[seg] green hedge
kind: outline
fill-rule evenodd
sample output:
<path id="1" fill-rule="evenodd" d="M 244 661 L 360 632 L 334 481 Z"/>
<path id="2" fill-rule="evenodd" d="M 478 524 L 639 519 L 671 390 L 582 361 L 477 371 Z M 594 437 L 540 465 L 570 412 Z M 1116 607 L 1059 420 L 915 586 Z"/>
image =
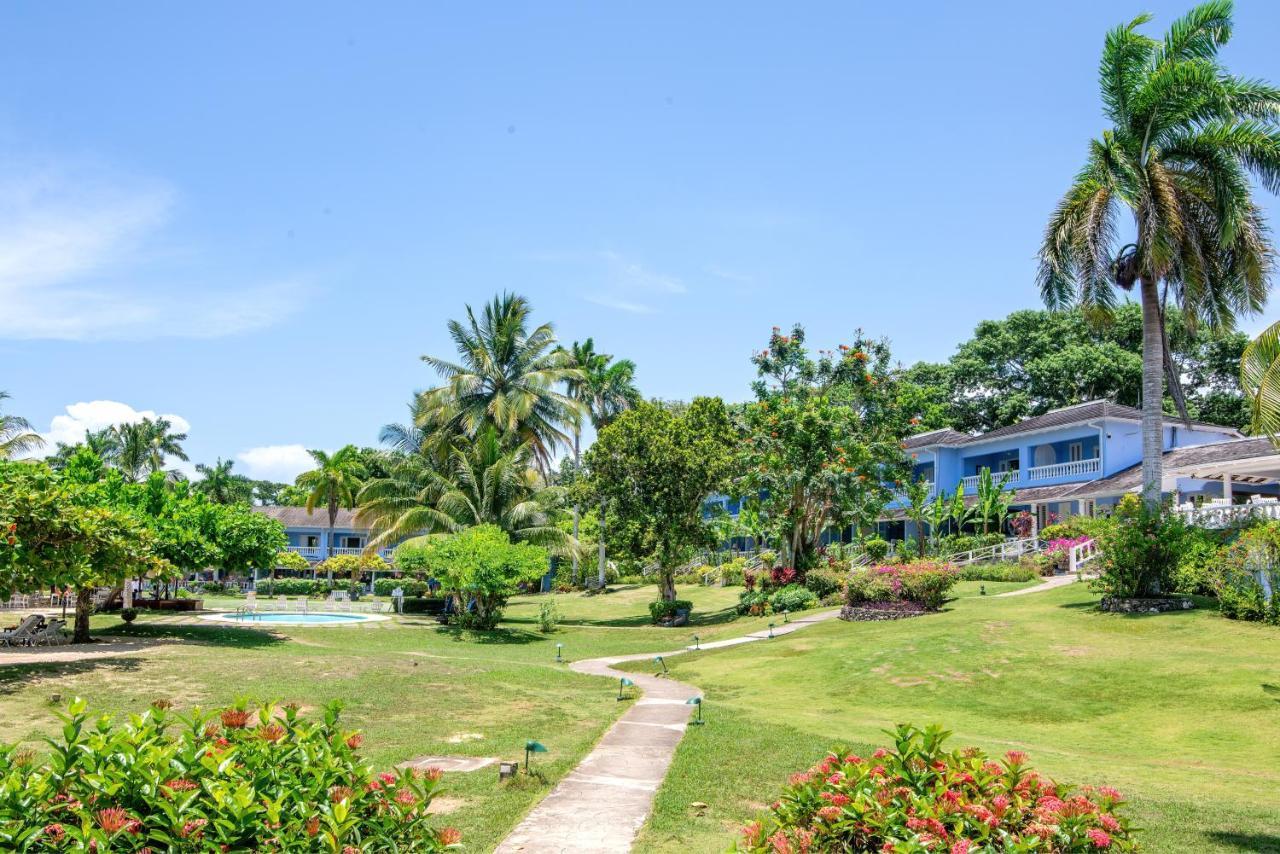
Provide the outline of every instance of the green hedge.
<path id="1" fill-rule="evenodd" d="M 775 613 L 785 611 L 793 613 L 815 607 L 819 598 L 814 591 L 803 586 L 793 584 L 774 591 L 769 597 L 768 601 L 770 606 Z"/>
<path id="2" fill-rule="evenodd" d="M 681 611 L 692 612 L 692 602 L 688 600 L 675 600 L 671 601 L 659 600 L 654 602 L 650 603 L 649 608 L 653 622 L 656 624 L 662 619 L 675 616 L 677 611 Z"/>
<path id="3" fill-rule="evenodd" d="M 420 596 L 430 591 L 428 581 L 409 578 L 383 577 L 376 580 L 373 586 L 375 594 L 381 596 L 390 596 L 397 587 L 402 588 L 406 597 Z"/>
<path id="4" fill-rule="evenodd" d="M 1038 579 L 1040 574 L 1035 565 L 1030 562 L 1025 563 L 1011 562 L 999 562 L 984 564 L 974 564 L 959 568 L 960 577 L 965 580 L 976 581 L 1011 582 L 1024 582 Z"/>

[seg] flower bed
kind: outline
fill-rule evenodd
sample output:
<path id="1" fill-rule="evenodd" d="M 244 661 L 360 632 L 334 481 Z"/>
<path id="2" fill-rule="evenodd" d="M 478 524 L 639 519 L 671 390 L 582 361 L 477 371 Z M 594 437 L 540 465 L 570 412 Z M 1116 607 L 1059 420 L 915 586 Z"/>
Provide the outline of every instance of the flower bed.
<path id="1" fill-rule="evenodd" d="M 846 604 L 841 611 L 839 618 L 850 621 L 877 621 L 901 619 L 922 615 L 928 613 L 922 604 L 911 602 L 870 602 L 857 605 Z"/>
<path id="2" fill-rule="evenodd" d="M 1012 750 L 997 762 L 975 748 L 948 752 L 942 747 L 949 734 L 934 726 L 926 730 L 900 725 L 893 750 L 879 749 L 867 759 L 837 750 L 807 771 L 795 774 L 763 818 L 744 827 L 737 850 L 756 853 L 839 851 L 903 854 L 928 851 L 953 854 L 1023 851 L 1063 852 L 1133 851 L 1137 848 L 1126 818 L 1119 813 L 1124 802 L 1120 794 L 1109 787 L 1072 789 L 1041 777 L 1027 765 L 1026 755 Z"/>
<path id="3" fill-rule="evenodd" d="M 69 709 L 60 741 L 51 741 L 48 761 L 38 763 L 32 750 L 0 745 L 0 851 L 80 850 L 113 851 L 403 851 L 436 852 L 459 846 L 459 833 L 452 828 L 434 829 L 426 813 L 442 776 L 439 769 L 376 773 L 356 755 L 363 736 L 339 728 L 339 706 L 329 706 L 320 722 L 306 721 L 294 707 L 232 708 L 187 716 L 171 713 L 164 701 L 116 726 L 109 717 L 91 719 L 79 699 Z"/>
<path id="4" fill-rule="evenodd" d="M 846 587 L 846 611 L 852 615 L 855 609 L 871 606 L 899 605 L 910 604 L 918 612 L 937 611 L 946 600 L 948 592 L 961 576 L 952 565 L 922 562 L 912 564 L 875 566 L 851 572 Z"/>
<path id="5" fill-rule="evenodd" d="M 1179 610 L 1189 610 L 1195 607 L 1193 600 L 1187 597 L 1129 598 L 1108 596 L 1104 596 L 1099 603 L 1099 609 L 1103 611 L 1121 613 L 1161 613 Z"/>

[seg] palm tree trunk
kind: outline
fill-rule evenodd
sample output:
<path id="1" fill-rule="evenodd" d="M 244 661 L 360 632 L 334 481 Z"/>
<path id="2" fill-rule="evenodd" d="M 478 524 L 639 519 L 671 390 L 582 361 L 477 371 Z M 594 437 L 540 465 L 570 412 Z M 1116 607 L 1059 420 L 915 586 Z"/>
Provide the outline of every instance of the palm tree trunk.
<path id="1" fill-rule="evenodd" d="M 602 499 L 599 506 L 598 543 L 598 581 L 600 589 L 603 590 L 606 583 L 606 545 L 605 541 L 606 519 L 606 502 Z"/>
<path id="2" fill-rule="evenodd" d="M 580 505 L 575 501 L 572 512 L 574 541 L 578 540 L 580 528 Z M 573 447 L 575 468 L 575 478 L 578 474 L 578 468 L 580 464 L 580 434 L 575 428 L 574 435 L 574 443 Z M 578 583 L 579 571 L 579 557 L 576 550 L 572 557 L 572 569 L 571 580 L 574 585 Z"/>
<path id="3" fill-rule="evenodd" d="M 1142 435 L 1143 456 L 1142 461 L 1142 500 L 1149 510 L 1157 510 L 1160 504 L 1162 487 L 1163 421 L 1162 407 L 1164 366 L 1160 309 L 1157 282 L 1147 277 L 1141 277 L 1141 301 L 1143 321 Z"/>
<path id="4" fill-rule="evenodd" d="M 326 543 L 327 580 L 331 587 L 333 578 L 332 571 L 332 565 L 328 563 L 328 559 L 332 557 L 333 541 L 333 534 L 336 522 L 336 517 L 338 508 L 336 498 L 331 496 L 328 503 L 328 518 L 329 522 Z"/>

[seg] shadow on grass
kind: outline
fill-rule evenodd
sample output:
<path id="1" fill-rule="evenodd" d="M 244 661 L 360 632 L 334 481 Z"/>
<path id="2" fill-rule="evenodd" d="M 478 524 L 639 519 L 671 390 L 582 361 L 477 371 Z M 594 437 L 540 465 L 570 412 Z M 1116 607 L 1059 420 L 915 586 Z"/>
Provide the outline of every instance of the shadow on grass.
<path id="1" fill-rule="evenodd" d="M 1059 608 L 1084 613 L 1093 613 L 1097 615 L 1122 619 L 1140 620 L 1156 618 L 1164 618 L 1169 619 L 1190 616 L 1205 607 L 1197 601 L 1197 607 L 1189 609 L 1178 609 L 1160 612 L 1132 612 L 1126 613 L 1101 611 L 1097 600 L 1088 602 L 1079 602 L 1065 603 L 1058 606 Z"/>
<path id="2" fill-rule="evenodd" d="M 1280 685 L 1272 683 L 1262 683 L 1261 688 L 1264 693 L 1274 698 L 1276 703 L 1280 703 Z"/>
<path id="3" fill-rule="evenodd" d="M 502 628 L 486 631 L 479 631 L 451 626 L 441 626 L 438 630 L 439 634 L 451 637 L 454 641 L 461 642 L 475 643 L 485 645 L 524 645 L 545 640 L 549 637 L 539 633 L 516 629 Z"/>
<path id="4" fill-rule="evenodd" d="M 269 647 L 289 642 L 287 636 L 259 629 L 249 629 L 231 626 L 197 625 L 156 625 L 145 623 L 122 624 L 95 631 L 95 635 L 117 638 L 177 640 L 211 646 L 224 646 L 244 649 Z"/>
<path id="5" fill-rule="evenodd" d="M 655 627 L 650 616 L 646 614 L 636 614 L 628 616 L 605 619 L 563 619 L 558 622 L 562 626 L 590 628 L 597 627 L 629 628 L 648 627 Z M 730 607 L 718 611 L 694 613 L 688 624 L 677 628 L 687 628 L 720 625 L 738 620 L 739 616 L 735 608 Z M 521 618 L 513 618 L 508 622 L 537 622 Z"/>
<path id="6" fill-rule="evenodd" d="M 37 678 L 41 679 L 74 677 L 97 671 L 105 671 L 118 674 L 128 674 L 135 673 L 143 662 L 137 657 L 104 658 L 73 661 L 6 665 L 0 668 L 0 685 L 5 691 L 16 690 L 25 682 Z"/>
<path id="7" fill-rule="evenodd" d="M 1205 834 L 1220 845 L 1235 848 L 1242 851 L 1257 852 L 1268 852 L 1272 854 L 1280 854 L 1280 835 L 1268 833 L 1248 833 L 1225 831 L 1215 831 Z"/>

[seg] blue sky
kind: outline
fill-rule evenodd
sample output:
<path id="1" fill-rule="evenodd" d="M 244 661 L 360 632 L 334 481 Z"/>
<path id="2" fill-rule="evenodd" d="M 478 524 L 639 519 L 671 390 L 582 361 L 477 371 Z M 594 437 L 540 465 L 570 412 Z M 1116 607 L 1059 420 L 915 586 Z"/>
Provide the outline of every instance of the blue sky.
<path id="1" fill-rule="evenodd" d="M 593 335 L 600 349 L 635 359 L 646 395 L 746 397 L 751 355 L 774 325 L 804 322 L 814 345 L 833 346 L 859 327 L 890 338 L 901 360 L 944 359 L 980 320 L 1037 304 L 1033 259 L 1043 222 L 1102 125 L 1094 77 L 1105 29 L 1146 9 L 1161 29 L 1191 1 L 1059 4 L 581 4 L 259 3 L 7 4 L 0 18 L 0 374 L 12 410 L 57 437 L 141 412 L 172 414 L 189 427 L 192 460 L 237 457 L 247 474 L 284 477 L 296 471 L 302 448 L 374 443 L 380 424 L 403 418 L 410 391 L 434 383 L 419 354 L 450 354 L 444 320 L 506 288 L 525 294 L 566 341 Z M 1242 0 L 1226 62 L 1238 73 L 1280 80 L 1274 49 L 1280 5 Z"/>

